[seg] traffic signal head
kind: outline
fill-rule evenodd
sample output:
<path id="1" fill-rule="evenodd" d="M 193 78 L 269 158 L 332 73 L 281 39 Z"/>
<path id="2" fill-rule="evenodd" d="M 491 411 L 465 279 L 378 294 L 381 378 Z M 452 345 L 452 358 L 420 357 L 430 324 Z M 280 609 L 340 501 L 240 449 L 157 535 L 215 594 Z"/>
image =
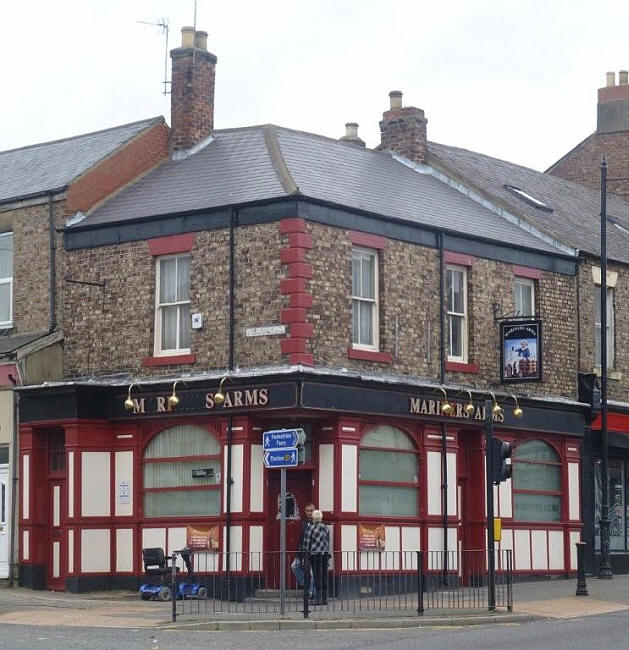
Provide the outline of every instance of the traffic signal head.
<path id="1" fill-rule="evenodd" d="M 495 438 L 493 439 L 492 462 L 492 481 L 496 485 L 512 477 L 512 465 L 506 461 L 512 456 L 512 450 L 511 443 Z"/>

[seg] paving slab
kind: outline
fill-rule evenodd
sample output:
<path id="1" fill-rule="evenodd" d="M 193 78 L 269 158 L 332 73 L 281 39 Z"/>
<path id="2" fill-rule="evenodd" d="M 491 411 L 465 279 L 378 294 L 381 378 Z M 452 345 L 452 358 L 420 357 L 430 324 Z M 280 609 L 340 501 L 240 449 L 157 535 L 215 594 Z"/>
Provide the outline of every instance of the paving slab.
<path id="1" fill-rule="evenodd" d="M 605 601 L 586 597 L 580 597 L 574 596 L 572 597 L 558 598 L 547 600 L 530 601 L 519 604 L 517 608 L 518 612 L 526 613 L 539 616 L 553 618 L 571 618 L 609 613 L 619 611 L 628 610 L 629 606 L 622 603 Z"/>

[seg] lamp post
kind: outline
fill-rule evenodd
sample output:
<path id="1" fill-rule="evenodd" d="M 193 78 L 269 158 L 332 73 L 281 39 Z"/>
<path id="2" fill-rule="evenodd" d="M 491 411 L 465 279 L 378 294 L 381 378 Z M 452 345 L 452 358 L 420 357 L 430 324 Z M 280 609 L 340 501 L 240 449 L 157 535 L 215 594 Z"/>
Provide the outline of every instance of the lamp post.
<path id="1" fill-rule="evenodd" d="M 608 460 L 607 394 L 607 249 L 606 245 L 607 219 L 607 198 L 606 194 L 607 176 L 607 160 L 603 157 L 601 168 L 600 248 L 601 252 L 600 313 L 601 330 L 600 343 L 601 367 L 601 425 L 602 463 L 601 470 L 602 476 L 601 499 L 600 538 L 601 552 L 599 570 L 599 579 L 609 579 L 613 578 L 610 557 L 610 518 L 609 495 Z"/>
<path id="2" fill-rule="evenodd" d="M 493 470 L 493 428 L 492 409 L 495 402 L 487 398 L 484 408 L 485 446 L 486 472 L 487 528 L 487 546 L 488 552 L 487 556 L 488 584 L 488 608 L 491 612 L 495 610 L 495 588 L 494 525 Z"/>

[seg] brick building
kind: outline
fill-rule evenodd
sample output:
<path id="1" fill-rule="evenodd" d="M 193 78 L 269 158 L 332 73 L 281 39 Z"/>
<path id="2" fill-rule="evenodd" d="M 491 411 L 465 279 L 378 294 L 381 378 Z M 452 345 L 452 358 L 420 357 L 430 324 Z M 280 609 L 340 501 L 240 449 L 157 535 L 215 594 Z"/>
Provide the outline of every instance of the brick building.
<path id="1" fill-rule="evenodd" d="M 15 563 L 15 539 L 12 525 L 15 501 L 12 497 L 19 473 L 13 471 L 14 442 L 17 438 L 13 385 L 38 383 L 63 377 L 63 344 L 62 303 L 64 291 L 73 278 L 64 276 L 64 252 L 60 230 L 68 218 L 95 205 L 140 174 L 150 169 L 168 153 L 168 129 L 161 117 L 72 138 L 0 152 L 0 334 L 0 512 L 0 578 L 9 576 L 9 564 Z"/>
<path id="2" fill-rule="evenodd" d="M 612 561 L 615 569 L 627 570 L 629 566 L 629 545 L 626 500 L 629 471 L 629 451 L 627 441 L 629 433 L 629 386 L 626 347 L 628 313 L 627 288 L 629 284 L 625 237 L 629 225 L 623 203 L 616 200 L 614 196 L 629 197 L 629 168 L 629 73 L 621 69 L 616 85 L 616 73 L 607 72 L 606 85 L 598 90 L 597 116 L 597 130 L 547 169 L 548 174 L 585 184 L 600 193 L 602 159 L 606 159 L 608 166 L 608 246 L 613 246 L 607 276 L 608 345 L 609 411 L 609 488 L 611 515 L 611 539 Z M 600 330 L 600 317 L 594 314 L 600 309 L 600 297 L 593 289 L 600 284 L 600 271 L 598 257 L 600 249 L 600 235 L 595 229 L 588 238 L 592 244 L 582 249 L 590 254 L 584 255 L 579 274 L 582 308 L 583 335 L 580 339 L 580 371 L 600 373 L 600 342 L 597 338 Z M 601 417 L 593 419 L 591 436 L 594 462 L 594 485 L 586 491 L 598 503 L 601 489 L 600 466 L 600 441 Z M 590 548 L 598 548 L 599 540 L 593 533 L 587 538 Z M 598 505 L 591 518 L 598 520 Z M 596 211 L 592 204 L 592 215 Z"/>
<path id="3" fill-rule="evenodd" d="M 295 547 L 303 505 L 312 500 L 321 507 L 331 528 L 334 550 L 350 553 L 361 551 L 360 526 L 383 525 L 387 550 L 483 548 L 484 544 L 483 406 L 490 390 L 505 410 L 495 417 L 496 434 L 514 444 L 514 479 L 496 489 L 497 514 L 503 516 L 503 548 L 511 548 L 520 574 L 569 573 L 575 569 L 574 542 L 583 536 L 581 477 L 590 478 L 584 444 L 591 407 L 579 400 L 578 372 L 594 368 L 592 309 L 583 314 L 583 291 L 592 276 L 587 300 L 593 301 L 595 254 L 588 225 L 593 191 L 563 180 L 427 140 L 427 121 L 422 110 L 403 106 L 401 93 L 395 91 L 381 122 L 382 143 L 377 152 L 365 149 L 352 122 L 341 141 L 270 125 L 224 130 L 213 130 L 215 57 L 206 51 L 205 34 L 185 28 L 181 47 L 173 51 L 171 156 L 104 202 L 79 208 L 64 226 L 63 293 L 64 378 L 20 388 L 20 574 L 23 585 L 75 590 L 137 585 L 142 547 L 161 546 L 169 551 L 185 545 L 187 526 L 216 526 L 219 550 L 231 554 L 236 575 L 263 574 L 270 585 L 277 578 L 251 558 L 278 548 L 278 477 L 262 465 L 261 431 L 297 425 L 306 431 L 305 463 L 288 474 L 293 517 L 288 526 L 289 545 Z M 623 265 L 624 233 L 620 232 L 616 263 Z M 618 199 L 619 219 L 629 215 L 629 206 Z M 363 570 L 339 561 L 335 572 Z M 446 399 L 454 405 L 449 416 L 442 409 Z M 214 398 L 221 389 L 226 398 L 222 405 Z M 524 412 L 520 419 L 512 411 L 519 403 Z"/>

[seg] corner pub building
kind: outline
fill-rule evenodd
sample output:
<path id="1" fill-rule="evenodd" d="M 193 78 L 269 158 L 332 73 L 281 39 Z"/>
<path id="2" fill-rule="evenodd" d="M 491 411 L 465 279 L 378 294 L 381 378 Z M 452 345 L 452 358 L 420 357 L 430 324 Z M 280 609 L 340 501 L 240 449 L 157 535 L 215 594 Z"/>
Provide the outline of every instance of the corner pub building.
<path id="1" fill-rule="evenodd" d="M 63 311 L 65 380 L 19 388 L 19 570 L 23 586 L 77 591 L 137 586 L 142 575 L 141 548 L 159 546 L 170 552 L 186 545 L 186 526 L 217 526 L 219 558 L 232 553 L 231 569 L 237 576 L 263 575 L 271 585 L 270 567 L 251 559 L 279 547 L 279 474 L 263 467 L 262 431 L 301 426 L 306 432 L 305 463 L 287 473 L 292 515 L 288 525 L 288 548 L 295 548 L 305 504 L 312 500 L 324 513 L 335 551 L 359 552 L 359 525 L 383 525 L 386 550 L 485 549 L 484 402 L 491 390 L 505 411 L 494 421 L 496 436 L 514 443 L 513 478 L 496 489 L 496 515 L 503 518 L 502 548 L 513 548 L 516 573 L 565 574 L 576 570 L 574 545 L 581 537 L 581 450 L 587 406 L 577 401 L 576 257 L 570 250 L 513 222 L 407 162 L 402 145 L 425 146 L 425 120 L 421 110 L 403 106 L 395 92 L 381 123 L 382 151 L 367 150 L 351 132 L 341 141 L 272 126 L 213 131 L 212 108 L 215 59 L 199 36 L 185 31 L 182 47 L 173 50 L 172 157 L 86 215 L 78 215 L 64 229 L 66 275 L 80 281 L 64 286 Z M 539 325 L 530 377 L 518 376 L 520 365 L 505 362 L 500 316 L 518 313 Z M 365 570 L 337 559 L 329 569 L 337 573 Z M 210 119 L 199 125 L 179 117 L 199 115 L 199 107 Z M 182 81 L 196 52 L 192 86 Z M 454 408 L 447 417 L 441 409 L 445 396 Z M 221 405 L 213 399 L 221 386 L 226 398 Z M 179 403 L 171 409 L 168 398 L 175 393 Z M 511 412 L 519 402 L 522 418 Z"/>

